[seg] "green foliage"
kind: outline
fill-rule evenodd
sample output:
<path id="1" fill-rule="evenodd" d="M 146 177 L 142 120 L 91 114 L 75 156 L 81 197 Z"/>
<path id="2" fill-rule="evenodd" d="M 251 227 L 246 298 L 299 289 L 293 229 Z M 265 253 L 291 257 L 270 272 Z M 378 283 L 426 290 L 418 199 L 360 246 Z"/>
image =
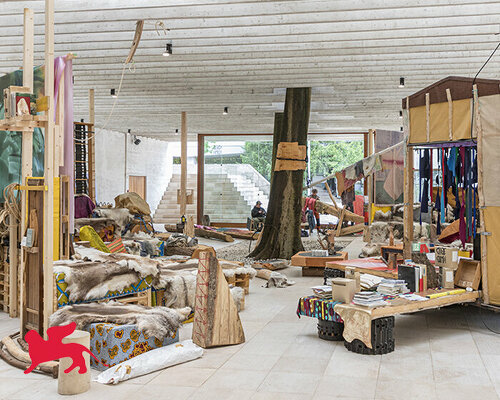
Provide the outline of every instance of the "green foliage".
<path id="1" fill-rule="evenodd" d="M 205 139 L 204 144 L 204 151 L 205 155 L 209 154 L 213 154 L 212 153 L 215 147 L 215 142 L 207 141 Z"/>
<path id="2" fill-rule="evenodd" d="M 245 164 L 249 164 L 253 166 L 263 177 L 270 181 L 271 177 L 272 151 L 272 142 L 267 141 L 263 142 L 245 142 L 244 147 L 244 152 L 241 156 L 241 162 Z"/>
<path id="3" fill-rule="evenodd" d="M 362 159 L 364 155 L 363 141 L 341 142 L 312 141 L 311 144 L 310 156 L 311 175 L 319 175 L 326 176 L 334 172 L 339 171 L 348 166 Z"/>

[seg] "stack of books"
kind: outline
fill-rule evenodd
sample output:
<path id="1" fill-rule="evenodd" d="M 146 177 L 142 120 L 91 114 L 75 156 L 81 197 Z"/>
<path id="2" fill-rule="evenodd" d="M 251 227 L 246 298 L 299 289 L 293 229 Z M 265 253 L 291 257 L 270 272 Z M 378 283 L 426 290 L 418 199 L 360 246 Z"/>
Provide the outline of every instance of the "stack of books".
<path id="1" fill-rule="evenodd" d="M 321 286 L 316 286 L 311 288 L 313 291 L 314 295 L 322 299 L 327 299 L 332 298 L 332 286 L 324 285 Z"/>
<path id="2" fill-rule="evenodd" d="M 377 288 L 377 292 L 384 295 L 395 296 L 401 293 L 408 293 L 410 289 L 408 289 L 405 280 L 383 279 L 380 283 Z"/>
<path id="3" fill-rule="evenodd" d="M 367 306 L 370 307 L 374 307 L 383 306 L 387 304 L 387 303 L 379 293 L 375 292 L 359 292 L 355 294 L 352 302 L 357 305 Z"/>
<path id="4" fill-rule="evenodd" d="M 363 290 L 369 290 L 376 289 L 378 285 L 379 285 L 383 278 L 369 274 L 361 274 L 360 279 L 360 285 Z"/>

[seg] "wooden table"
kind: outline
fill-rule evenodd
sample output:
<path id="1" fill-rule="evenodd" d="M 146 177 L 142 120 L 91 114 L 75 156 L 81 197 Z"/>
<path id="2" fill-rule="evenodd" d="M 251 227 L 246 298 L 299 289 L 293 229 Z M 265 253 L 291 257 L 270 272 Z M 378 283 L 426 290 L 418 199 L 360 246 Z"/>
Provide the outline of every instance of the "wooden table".
<path id="1" fill-rule="evenodd" d="M 291 266 L 302 266 L 302 276 L 319 276 L 323 277 L 324 269 L 326 265 L 330 262 L 346 260 L 348 259 L 348 252 L 338 252 L 334 255 L 323 257 L 312 256 L 311 253 L 312 252 L 305 251 L 295 254 L 291 259 Z"/>
<path id="2" fill-rule="evenodd" d="M 398 275 L 397 270 L 392 270 L 388 268 L 388 267 L 380 257 L 372 257 L 370 258 L 354 259 L 342 261 L 331 261 L 326 263 L 326 268 L 335 269 L 345 271 L 345 268 L 348 267 L 354 268 L 354 272 L 366 273 L 370 274 L 384 278 L 391 279 L 397 279 Z"/>

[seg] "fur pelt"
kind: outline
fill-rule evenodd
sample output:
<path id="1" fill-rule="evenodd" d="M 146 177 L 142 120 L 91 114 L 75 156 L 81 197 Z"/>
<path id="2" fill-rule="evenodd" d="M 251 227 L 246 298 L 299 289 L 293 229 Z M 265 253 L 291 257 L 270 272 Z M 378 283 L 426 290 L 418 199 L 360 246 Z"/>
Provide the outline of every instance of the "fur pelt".
<path id="1" fill-rule="evenodd" d="M 76 218 L 74 224 L 75 222 L 75 229 L 79 231 L 81 227 L 88 225 L 92 227 L 97 233 L 104 229 L 110 226 L 113 226 L 115 235 L 120 236 L 121 231 L 116 223 L 113 219 L 105 218 Z"/>
<path id="2" fill-rule="evenodd" d="M 94 211 L 98 216 L 108 218 L 114 221 L 118 227 L 118 233 L 124 230 L 125 226 L 133 220 L 133 216 L 127 208 L 113 208 L 111 209 L 107 208 L 96 208 Z"/>
<path id="3" fill-rule="evenodd" d="M 361 255 L 364 257 L 368 257 L 379 256 L 380 254 L 381 248 L 381 244 L 379 243 L 369 243 L 364 246 L 361 251 Z"/>
<path id="4" fill-rule="evenodd" d="M 243 288 L 236 286 L 234 286 L 230 288 L 230 292 L 235 303 L 237 307 L 237 311 L 240 312 L 241 310 L 241 304 L 245 297 L 245 293 Z"/>
<path id="5" fill-rule="evenodd" d="M 130 269 L 126 264 L 113 262 L 108 262 L 104 263 L 98 262 L 86 262 L 84 261 L 76 262 L 56 261 L 53 268 L 55 273 L 65 273 L 65 281 L 68 285 L 67 289 L 69 293 L 69 301 L 72 302 L 84 301 L 103 298 L 109 291 L 120 291 L 127 287 L 140 281 L 141 277 L 139 273 Z"/>
<path id="6" fill-rule="evenodd" d="M 270 277 L 267 282 L 266 285 L 267 288 L 271 287 L 284 288 L 295 284 L 295 282 L 293 281 L 289 281 L 287 277 L 283 274 L 275 271 L 272 271 Z"/>
<path id="7" fill-rule="evenodd" d="M 109 262 L 114 262 L 119 263 L 140 274 L 141 277 L 145 277 L 149 275 L 157 276 L 161 262 L 157 260 L 130 254 L 120 253 L 105 253 L 92 248 L 88 248 L 81 246 L 75 246 L 75 254 L 73 258 L 78 259 L 104 263 Z"/>
<path id="8" fill-rule="evenodd" d="M 137 305 L 126 305 L 113 301 L 106 303 L 96 303 L 67 306 L 60 309 L 50 316 L 50 326 L 55 326 L 64 325 L 74 321 L 77 325 L 77 329 L 83 330 L 87 326 L 92 323 L 106 322 L 120 325 L 131 324 L 137 325 L 138 329 L 150 335 L 160 339 L 172 334 L 176 332 L 191 311 L 189 308 L 185 308 L 177 310 L 164 307 L 148 307 Z"/>

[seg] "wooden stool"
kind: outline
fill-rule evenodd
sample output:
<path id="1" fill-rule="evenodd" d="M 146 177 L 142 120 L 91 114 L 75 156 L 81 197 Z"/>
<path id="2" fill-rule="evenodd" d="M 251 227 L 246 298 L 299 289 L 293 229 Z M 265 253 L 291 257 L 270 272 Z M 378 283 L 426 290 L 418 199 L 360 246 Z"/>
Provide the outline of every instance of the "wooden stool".
<path id="1" fill-rule="evenodd" d="M 62 395 L 71 395 L 83 393 L 89 390 L 91 377 L 90 370 L 90 355 L 84 351 L 83 355 L 87 369 L 86 373 L 80 375 L 78 367 L 68 373 L 64 373 L 65 370 L 70 367 L 73 361 L 71 358 L 67 357 L 61 358 L 59 362 L 58 387 L 58 393 Z M 63 344 L 72 343 L 77 343 L 89 348 L 90 346 L 90 333 L 85 331 L 75 330 L 72 334 L 62 339 Z"/>

